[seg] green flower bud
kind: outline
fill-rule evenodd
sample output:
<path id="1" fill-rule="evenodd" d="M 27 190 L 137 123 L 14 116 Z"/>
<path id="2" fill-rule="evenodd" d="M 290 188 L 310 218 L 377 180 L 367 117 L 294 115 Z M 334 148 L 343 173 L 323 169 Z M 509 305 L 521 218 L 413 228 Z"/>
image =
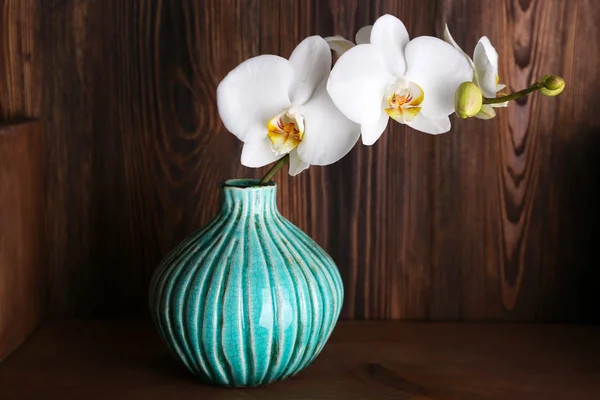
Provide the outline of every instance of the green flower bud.
<path id="1" fill-rule="evenodd" d="M 541 88 L 540 91 L 543 95 L 550 96 L 556 96 L 561 93 L 564 89 L 565 83 L 564 79 L 558 76 L 554 76 L 546 75 L 542 80 L 544 87 Z"/>
<path id="2" fill-rule="evenodd" d="M 482 107 L 483 101 L 483 96 L 480 88 L 474 82 L 464 82 L 460 84 L 455 93 L 454 100 L 454 104 L 456 113 L 459 117 L 464 119 L 467 118 L 472 117 L 478 114 Z"/>

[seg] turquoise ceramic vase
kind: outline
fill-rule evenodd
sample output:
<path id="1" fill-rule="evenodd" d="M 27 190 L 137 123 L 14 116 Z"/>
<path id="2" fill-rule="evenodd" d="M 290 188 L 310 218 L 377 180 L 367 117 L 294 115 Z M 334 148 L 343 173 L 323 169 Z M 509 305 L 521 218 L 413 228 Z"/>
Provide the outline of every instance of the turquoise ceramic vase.
<path id="1" fill-rule="evenodd" d="M 294 375 L 312 362 L 322 349 L 331 333 L 340 313 L 343 297 L 342 281 L 334 262 L 314 241 L 280 214 L 276 207 L 276 183 L 257 187 L 258 180 L 230 180 L 222 184 L 222 204 L 218 215 L 206 226 L 181 243 L 161 262 L 152 279 L 149 298 L 152 315 L 160 334 L 177 358 L 194 374 L 207 383 L 231 387 L 264 385 Z"/>

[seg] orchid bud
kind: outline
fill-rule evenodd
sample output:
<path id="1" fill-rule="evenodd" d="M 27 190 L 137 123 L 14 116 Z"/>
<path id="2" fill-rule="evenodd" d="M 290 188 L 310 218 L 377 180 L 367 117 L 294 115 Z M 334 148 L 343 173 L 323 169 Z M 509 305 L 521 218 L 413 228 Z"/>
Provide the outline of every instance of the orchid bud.
<path id="1" fill-rule="evenodd" d="M 455 93 L 454 99 L 454 103 L 456 114 L 461 118 L 465 119 L 477 115 L 482 108 L 483 100 L 482 90 L 473 82 L 464 82 L 460 84 Z"/>
<path id="2" fill-rule="evenodd" d="M 543 95 L 550 96 L 556 96 L 561 93 L 564 89 L 565 83 L 564 79 L 558 76 L 554 76 L 546 75 L 542 80 L 544 87 L 541 88 L 540 91 Z"/>

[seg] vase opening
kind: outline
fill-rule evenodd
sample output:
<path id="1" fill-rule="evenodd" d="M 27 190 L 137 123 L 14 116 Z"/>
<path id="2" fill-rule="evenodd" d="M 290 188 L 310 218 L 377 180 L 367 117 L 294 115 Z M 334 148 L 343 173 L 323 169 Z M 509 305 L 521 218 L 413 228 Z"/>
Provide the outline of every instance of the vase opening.
<path id="1" fill-rule="evenodd" d="M 223 187 L 231 188 L 248 189 L 253 189 L 276 186 L 276 184 L 273 180 L 263 185 L 259 185 L 261 179 L 230 179 L 222 182 L 221 185 Z"/>
<path id="2" fill-rule="evenodd" d="M 277 186 L 275 182 L 271 181 L 264 185 L 260 185 L 260 179 L 232 179 L 221 182 L 221 188 L 222 198 L 221 211 L 227 213 L 238 210 L 250 209 L 252 214 L 258 213 L 261 214 L 267 212 L 276 212 L 276 196 Z"/>

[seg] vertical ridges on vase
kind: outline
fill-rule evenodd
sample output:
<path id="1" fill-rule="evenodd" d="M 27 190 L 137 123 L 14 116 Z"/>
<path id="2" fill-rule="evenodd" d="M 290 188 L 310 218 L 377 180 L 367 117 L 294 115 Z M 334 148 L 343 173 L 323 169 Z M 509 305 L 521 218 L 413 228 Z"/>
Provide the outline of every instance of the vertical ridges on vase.
<path id="1" fill-rule="evenodd" d="M 190 371 L 206 381 L 225 386 L 251 386 L 268 383 L 294 374 L 307 366 L 321 350 L 332 330 L 339 315 L 343 294 L 341 278 L 331 258 L 311 239 L 278 213 L 275 200 L 276 186 L 244 188 L 223 186 L 221 211 L 205 228 L 196 232 L 168 254 L 158 267 L 151 282 L 149 299 L 153 318 L 161 335 L 174 353 Z"/>
<path id="2" fill-rule="evenodd" d="M 233 244 L 235 233 L 235 229 L 240 212 L 240 207 L 237 205 L 228 212 L 226 218 L 228 222 L 222 232 L 217 242 L 212 244 L 211 258 L 207 258 L 204 267 L 213 270 L 209 279 L 208 288 L 204 299 L 203 316 L 199 321 L 202 325 L 201 332 L 205 353 L 213 370 L 216 381 L 223 385 L 228 385 L 228 378 L 219 347 L 220 341 L 219 342 L 220 334 L 218 331 L 219 325 L 218 317 L 219 299 L 219 293 L 222 283 L 220 279 L 224 272 L 229 255 L 224 251 Z"/>
<path id="3" fill-rule="evenodd" d="M 283 218 L 280 218 L 280 222 L 278 228 L 282 234 L 281 237 L 283 242 L 301 270 L 308 287 L 312 308 L 310 329 L 309 333 L 310 341 L 306 346 L 302 354 L 298 359 L 296 364 L 294 365 L 294 369 L 303 369 L 307 363 L 307 359 L 311 357 L 320 337 L 320 331 L 322 327 L 325 309 L 327 306 L 327 300 L 323 295 L 318 280 L 319 277 L 315 276 L 310 264 L 304 256 L 298 252 L 288 239 L 293 239 L 296 243 L 298 239 L 295 231 L 287 229 L 286 225 L 282 223 Z"/>

